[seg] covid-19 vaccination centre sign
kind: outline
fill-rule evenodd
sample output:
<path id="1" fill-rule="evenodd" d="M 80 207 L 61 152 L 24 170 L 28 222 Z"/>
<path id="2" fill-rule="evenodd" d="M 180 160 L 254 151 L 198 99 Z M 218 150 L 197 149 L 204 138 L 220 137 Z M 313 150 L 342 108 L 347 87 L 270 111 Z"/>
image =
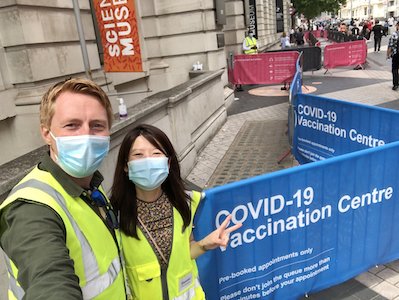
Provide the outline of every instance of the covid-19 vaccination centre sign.
<path id="1" fill-rule="evenodd" d="M 399 149 L 398 133 L 399 113 L 396 111 L 308 95 L 301 94 L 301 74 L 296 74 L 292 82 L 290 102 L 292 111 L 289 122 L 293 127 L 293 154 L 303 165 L 205 190 L 206 196 L 196 215 L 195 238 L 200 239 L 219 226 L 228 214 L 232 215 L 232 223 L 243 223 L 242 227 L 230 235 L 229 247 L 209 251 L 198 259 L 200 278 L 208 299 L 230 300 L 259 299 L 297 299 L 304 295 L 316 292 L 349 279 L 378 264 L 385 263 L 399 258 L 399 241 L 396 236 L 399 231 Z"/>
<path id="2" fill-rule="evenodd" d="M 388 109 L 364 105 L 310 95 L 299 94 L 296 99 L 295 130 L 293 151 L 296 158 L 302 163 L 321 160 L 331 157 L 364 149 L 377 147 L 399 140 L 399 114 L 395 111 Z"/>

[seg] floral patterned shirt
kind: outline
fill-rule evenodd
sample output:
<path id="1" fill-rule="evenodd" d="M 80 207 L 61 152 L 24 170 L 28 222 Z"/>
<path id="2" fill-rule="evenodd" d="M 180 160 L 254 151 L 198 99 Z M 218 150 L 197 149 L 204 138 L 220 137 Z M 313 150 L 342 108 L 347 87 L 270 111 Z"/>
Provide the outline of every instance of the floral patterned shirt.
<path id="1" fill-rule="evenodd" d="M 168 262 L 171 253 L 173 232 L 173 208 L 167 196 L 163 193 L 158 199 L 152 202 L 148 202 L 138 199 L 137 200 L 137 208 L 139 217 L 145 225 L 166 259 Z M 146 237 L 148 241 L 152 246 L 161 264 L 161 267 L 165 267 L 168 265 L 163 260 L 161 256 L 149 237 L 147 235 L 146 231 L 139 225 L 143 233 Z"/>

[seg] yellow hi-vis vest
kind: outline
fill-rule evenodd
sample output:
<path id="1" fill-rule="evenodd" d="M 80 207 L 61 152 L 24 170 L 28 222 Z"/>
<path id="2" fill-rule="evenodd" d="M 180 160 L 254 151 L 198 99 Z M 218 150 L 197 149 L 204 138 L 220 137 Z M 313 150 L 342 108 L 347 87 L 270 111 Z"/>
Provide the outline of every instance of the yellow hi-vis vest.
<path id="1" fill-rule="evenodd" d="M 75 272 L 78 277 L 84 299 L 109 300 L 126 300 L 125 283 L 119 255 L 118 246 L 104 223 L 92 209 L 79 197 L 74 198 L 70 196 L 49 172 L 42 171 L 36 167 L 13 188 L 8 197 L 0 206 L 0 210 L 19 198 L 27 199 L 27 201 L 49 206 L 60 216 L 66 229 L 66 245 L 69 250 L 69 254 L 74 263 Z M 6 263 L 9 275 L 9 299 L 22 299 L 25 292 L 18 282 L 18 271 L 13 261 L 6 256 Z"/>
<path id="2" fill-rule="evenodd" d="M 255 46 L 257 45 L 257 41 L 256 38 L 252 38 L 248 36 L 245 39 L 246 46 L 251 47 Z M 248 49 L 250 50 L 245 50 L 244 53 L 247 54 L 256 54 L 258 53 L 257 49 Z"/>
<path id="3" fill-rule="evenodd" d="M 173 241 L 171 253 L 168 264 L 167 270 L 162 270 L 154 250 L 140 229 L 141 228 L 137 228 L 139 240 L 135 238 L 122 234 L 122 245 L 126 266 L 126 272 L 133 295 L 133 299 L 147 300 L 149 299 L 154 300 L 171 299 L 176 300 L 201 299 L 205 299 L 205 295 L 199 282 L 198 277 L 198 271 L 195 260 L 191 259 L 190 252 L 190 235 L 192 231 L 192 224 L 193 218 L 201 197 L 201 193 L 193 191 L 191 195 L 192 200 L 191 205 L 191 223 L 182 233 L 183 220 L 177 210 L 173 207 Z"/>

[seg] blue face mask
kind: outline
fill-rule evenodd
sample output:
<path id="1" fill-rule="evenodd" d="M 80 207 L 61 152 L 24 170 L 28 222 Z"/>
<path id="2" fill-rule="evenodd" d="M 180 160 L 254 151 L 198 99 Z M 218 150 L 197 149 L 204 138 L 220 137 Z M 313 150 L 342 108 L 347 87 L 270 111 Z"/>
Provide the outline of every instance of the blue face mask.
<path id="1" fill-rule="evenodd" d="M 56 137 L 50 132 L 56 143 L 58 154 L 56 158 L 59 165 L 66 173 L 76 178 L 83 178 L 92 175 L 99 167 L 109 150 L 110 138 L 109 136 L 98 136 L 90 135 L 70 136 Z"/>
<path id="2" fill-rule="evenodd" d="M 155 189 L 159 187 L 166 179 L 169 173 L 168 161 L 168 157 L 152 157 L 148 158 L 140 159 L 128 162 L 129 178 L 135 185 L 141 189 L 146 191 L 150 191 Z"/>

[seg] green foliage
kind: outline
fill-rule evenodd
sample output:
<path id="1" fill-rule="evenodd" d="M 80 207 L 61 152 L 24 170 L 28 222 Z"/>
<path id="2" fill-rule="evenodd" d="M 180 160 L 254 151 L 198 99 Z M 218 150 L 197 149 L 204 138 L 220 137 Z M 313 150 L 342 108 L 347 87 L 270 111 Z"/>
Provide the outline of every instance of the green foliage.
<path id="1" fill-rule="evenodd" d="M 346 0 L 292 0 L 292 2 L 299 13 L 301 13 L 308 19 L 312 19 L 318 16 L 323 12 L 332 12 L 336 13 L 339 10 L 340 6 L 346 4 Z"/>

